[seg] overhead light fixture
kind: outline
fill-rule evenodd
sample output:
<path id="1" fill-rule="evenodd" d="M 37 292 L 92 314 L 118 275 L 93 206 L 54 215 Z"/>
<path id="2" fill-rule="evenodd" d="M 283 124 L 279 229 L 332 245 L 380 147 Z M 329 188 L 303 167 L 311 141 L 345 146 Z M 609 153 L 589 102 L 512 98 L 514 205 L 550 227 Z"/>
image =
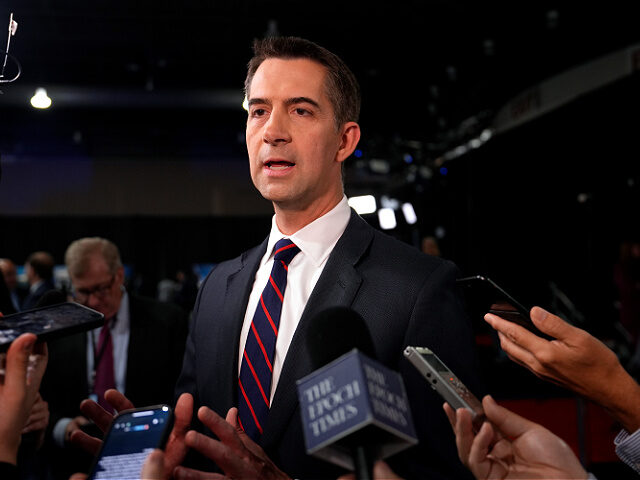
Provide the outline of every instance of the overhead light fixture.
<path id="1" fill-rule="evenodd" d="M 375 197 L 372 195 L 364 195 L 362 196 L 356 196 L 348 198 L 348 203 L 359 215 L 374 213 L 377 209 Z"/>
<path id="2" fill-rule="evenodd" d="M 48 96 L 45 88 L 40 87 L 36 89 L 35 95 L 31 98 L 30 103 L 34 108 L 43 109 L 49 108 L 51 106 L 52 102 L 51 98 Z"/>

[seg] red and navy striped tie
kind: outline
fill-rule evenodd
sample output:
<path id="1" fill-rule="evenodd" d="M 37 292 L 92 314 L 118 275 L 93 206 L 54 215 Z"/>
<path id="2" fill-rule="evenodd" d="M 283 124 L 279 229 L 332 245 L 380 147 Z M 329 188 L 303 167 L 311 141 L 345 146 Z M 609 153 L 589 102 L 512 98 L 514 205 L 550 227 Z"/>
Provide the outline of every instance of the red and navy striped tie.
<path id="1" fill-rule="evenodd" d="M 287 282 L 287 275 L 288 265 L 300 250 L 290 239 L 281 239 L 275 245 L 274 262 L 269 280 L 260 297 L 247 338 L 242 360 L 238 385 L 238 405 L 240 425 L 251 438 L 256 441 L 261 437 L 270 406 L 270 396 L 275 348 L 278 331 L 283 299 Z"/>

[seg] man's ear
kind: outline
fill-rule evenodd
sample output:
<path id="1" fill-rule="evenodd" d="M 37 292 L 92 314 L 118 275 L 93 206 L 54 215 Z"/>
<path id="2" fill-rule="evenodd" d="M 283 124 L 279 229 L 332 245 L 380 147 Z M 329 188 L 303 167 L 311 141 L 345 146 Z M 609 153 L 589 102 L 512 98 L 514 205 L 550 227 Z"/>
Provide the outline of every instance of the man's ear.
<path id="1" fill-rule="evenodd" d="M 348 122 L 342 126 L 342 132 L 340 138 L 340 144 L 336 156 L 336 161 L 340 162 L 340 163 L 347 159 L 354 151 L 360 139 L 361 132 L 359 125 L 355 122 Z"/>

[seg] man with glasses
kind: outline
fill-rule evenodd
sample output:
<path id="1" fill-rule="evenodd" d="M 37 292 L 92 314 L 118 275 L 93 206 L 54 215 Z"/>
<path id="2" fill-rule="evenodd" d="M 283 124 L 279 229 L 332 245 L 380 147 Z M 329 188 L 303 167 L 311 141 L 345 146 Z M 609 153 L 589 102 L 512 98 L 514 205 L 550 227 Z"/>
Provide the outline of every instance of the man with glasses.
<path id="1" fill-rule="evenodd" d="M 65 262 L 71 281 L 72 300 L 103 313 L 106 324 L 86 334 L 82 333 L 50 342 L 50 362 L 43 384 L 43 396 L 49 403 L 51 414 L 51 451 L 55 457 L 52 464 L 56 477 L 68 478 L 69 473 L 78 471 L 80 461 L 88 462 L 91 458 L 79 459 L 75 449 L 65 449 L 70 436 L 76 429 L 91 430 L 93 426 L 90 421 L 80 414 L 79 405 L 87 396 L 106 406 L 102 395 L 110 387 L 124 392 L 140 406 L 172 402 L 175 383 L 181 368 L 188 325 L 187 314 L 176 305 L 134 295 L 124 287 L 125 275 L 118 249 L 110 240 L 95 237 L 76 240 L 68 246 L 65 256 Z M 58 467 L 63 465 L 70 469 L 60 475 Z"/>

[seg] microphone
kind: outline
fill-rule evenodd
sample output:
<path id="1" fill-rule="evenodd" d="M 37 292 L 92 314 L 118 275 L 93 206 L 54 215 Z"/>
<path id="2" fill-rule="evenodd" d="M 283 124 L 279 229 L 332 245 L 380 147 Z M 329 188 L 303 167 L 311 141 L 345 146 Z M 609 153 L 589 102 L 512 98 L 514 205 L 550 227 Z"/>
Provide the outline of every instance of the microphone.
<path id="1" fill-rule="evenodd" d="M 60 290 L 54 289 L 48 291 L 44 293 L 40 299 L 36 302 L 36 308 L 41 307 L 50 306 L 66 302 L 67 300 L 66 296 Z"/>
<path id="2" fill-rule="evenodd" d="M 297 381 L 298 397 L 300 403 L 305 441 L 307 453 L 350 470 L 355 470 L 357 479 L 371 479 L 375 460 L 388 457 L 417 443 L 416 435 L 403 382 L 401 376 L 376 360 L 375 350 L 370 333 L 363 319 L 358 313 L 347 307 L 333 307 L 318 314 L 312 321 L 307 332 L 306 345 L 315 368 L 312 373 Z"/>

